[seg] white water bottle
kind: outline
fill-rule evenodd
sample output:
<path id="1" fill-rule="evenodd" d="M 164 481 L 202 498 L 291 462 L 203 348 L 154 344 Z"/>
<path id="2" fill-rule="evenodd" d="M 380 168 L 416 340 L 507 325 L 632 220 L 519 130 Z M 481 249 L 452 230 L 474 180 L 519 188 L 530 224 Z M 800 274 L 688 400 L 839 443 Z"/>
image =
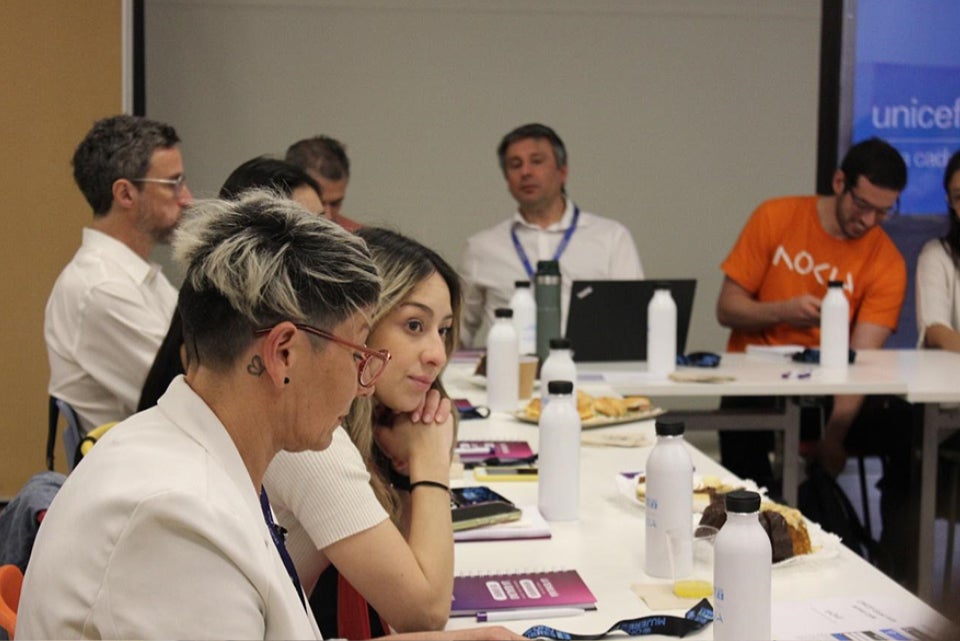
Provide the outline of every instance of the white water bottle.
<path id="1" fill-rule="evenodd" d="M 542 407 L 546 406 L 549 401 L 548 385 L 552 381 L 565 380 L 573 383 L 572 397 L 576 400 L 576 391 L 577 369 L 572 357 L 571 343 L 569 339 L 563 338 L 554 338 L 549 341 L 550 352 L 540 371 L 540 386 Z"/>
<path id="2" fill-rule="evenodd" d="M 820 311 L 820 332 L 821 348 L 820 359 L 821 367 L 834 373 L 845 372 L 848 366 L 849 344 L 849 303 L 843 291 L 843 281 L 829 281 L 827 293 L 822 301 Z"/>
<path id="3" fill-rule="evenodd" d="M 646 513 L 645 546 L 645 572 L 651 577 L 674 578 L 674 569 L 671 565 L 671 542 L 684 552 L 673 555 L 677 575 L 689 574 L 692 562 L 693 468 L 692 461 L 683 439 L 685 424 L 680 421 L 657 420 L 656 425 L 657 442 L 647 460 L 645 473 L 646 479 L 645 509 Z"/>
<path id="4" fill-rule="evenodd" d="M 536 302 L 532 293 L 530 280 L 517 280 L 515 284 L 515 290 L 509 302 L 509 306 L 513 311 L 513 323 L 519 339 L 519 353 L 523 355 L 536 353 L 536 339 L 537 311 Z"/>
<path id="5" fill-rule="evenodd" d="M 677 318 L 677 308 L 668 289 L 656 289 L 647 309 L 647 357 L 648 373 L 658 377 L 665 377 L 676 370 Z"/>
<path id="6" fill-rule="evenodd" d="M 739 640 L 750 641 L 771 639 L 771 578 L 772 556 L 770 540 L 759 521 L 760 495 L 755 492 L 738 490 L 726 494 L 725 501 L 727 517 L 715 540 L 714 553 L 714 619 L 713 638 L 717 640 Z"/>
<path id="7" fill-rule="evenodd" d="M 548 405 L 542 409 L 539 424 L 538 481 L 538 508 L 543 517 L 549 521 L 577 520 L 579 510 L 579 491 L 581 423 L 574 399 L 572 382 L 555 380 L 549 383 L 548 390 L 551 399 Z"/>
<path id="8" fill-rule="evenodd" d="M 495 313 L 495 321 L 487 336 L 486 369 L 488 405 L 492 411 L 516 412 L 519 402 L 519 361 L 518 338 L 512 322 L 512 310 L 508 308 L 496 308 Z"/>

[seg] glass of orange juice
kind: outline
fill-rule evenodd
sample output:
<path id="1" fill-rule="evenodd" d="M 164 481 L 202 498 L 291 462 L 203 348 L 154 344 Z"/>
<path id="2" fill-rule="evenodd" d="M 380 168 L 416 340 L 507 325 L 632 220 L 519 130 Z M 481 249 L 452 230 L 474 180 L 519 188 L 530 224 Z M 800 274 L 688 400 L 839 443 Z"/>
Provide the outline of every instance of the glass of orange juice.
<path id="1" fill-rule="evenodd" d="M 686 541 L 673 540 L 669 533 L 672 566 L 674 570 L 673 583 L 673 591 L 676 596 L 686 598 L 698 599 L 713 596 L 713 580 L 714 542 L 718 529 L 710 526 L 695 526 L 692 539 L 686 534 Z M 673 554 L 691 554 L 692 551 L 692 563 L 678 561 L 674 562 Z"/>

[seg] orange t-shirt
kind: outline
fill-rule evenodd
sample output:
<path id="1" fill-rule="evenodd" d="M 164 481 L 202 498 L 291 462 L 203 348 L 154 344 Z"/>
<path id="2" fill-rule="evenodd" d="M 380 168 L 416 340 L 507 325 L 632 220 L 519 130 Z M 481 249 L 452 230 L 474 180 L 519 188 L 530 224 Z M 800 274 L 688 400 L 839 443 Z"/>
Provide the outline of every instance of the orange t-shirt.
<path id="1" fill-rule="evenodd" d="M 817 196 L 775 198 L 760 205 L 747 223 L 730 253 L 721 266 L 725 275 L 750 292 L 761 302 L 785 300 L 802 294 L 811 294 L 822 298 L 826 293 L 828 280 L 841 280 L 850 305 L 852 326 L 859 322 L 869 322 L 895 331 L 906 288 L 906 268 L 904 260 L 892 241 L 882 229 L 875 227 L 859 239 L 840 239 L 829 236 L 817 217 Z M 820 342 L 820 327 L 798 328 L 781 323 L 758 332 L 732 331 L 726 348 L 731 352 L 744 351 L 748 344 L 774 345 L 795 344 L 816 348 Z"/>

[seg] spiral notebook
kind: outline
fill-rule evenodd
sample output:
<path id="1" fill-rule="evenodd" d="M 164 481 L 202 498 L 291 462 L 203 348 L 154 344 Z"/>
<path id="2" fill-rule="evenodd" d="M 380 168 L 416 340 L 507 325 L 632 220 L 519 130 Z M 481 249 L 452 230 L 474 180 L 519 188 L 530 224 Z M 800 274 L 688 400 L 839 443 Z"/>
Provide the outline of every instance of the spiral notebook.
<path id="1" fill-rule="evenodd" d="M 596 610 L 596 599 L 577 571 L 569 570 L 496 573 L 477 575 L 455 576 L 451 616 L 472 616 L 494 610 L 521 610 L 527 608 L 541 609 L 550 607 L 579 608 L 586 610 Z"/>

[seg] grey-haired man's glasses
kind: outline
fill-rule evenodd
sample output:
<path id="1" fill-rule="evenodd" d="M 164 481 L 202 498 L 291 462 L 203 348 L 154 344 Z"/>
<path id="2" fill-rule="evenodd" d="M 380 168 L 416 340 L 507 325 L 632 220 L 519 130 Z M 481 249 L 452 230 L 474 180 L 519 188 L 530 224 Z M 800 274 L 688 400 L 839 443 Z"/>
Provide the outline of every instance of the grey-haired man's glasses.
<path id="1" fill-rule="evenodd" d="M 186 179 L 185 175 L 181 175 L 175 179 L 153 178 L 142 178 L 130 179 L 131 182 L 136 183 L 151 183 L 168 185 L 172 187 L 175 196 L 179 196 L 186 185 Z"/>

